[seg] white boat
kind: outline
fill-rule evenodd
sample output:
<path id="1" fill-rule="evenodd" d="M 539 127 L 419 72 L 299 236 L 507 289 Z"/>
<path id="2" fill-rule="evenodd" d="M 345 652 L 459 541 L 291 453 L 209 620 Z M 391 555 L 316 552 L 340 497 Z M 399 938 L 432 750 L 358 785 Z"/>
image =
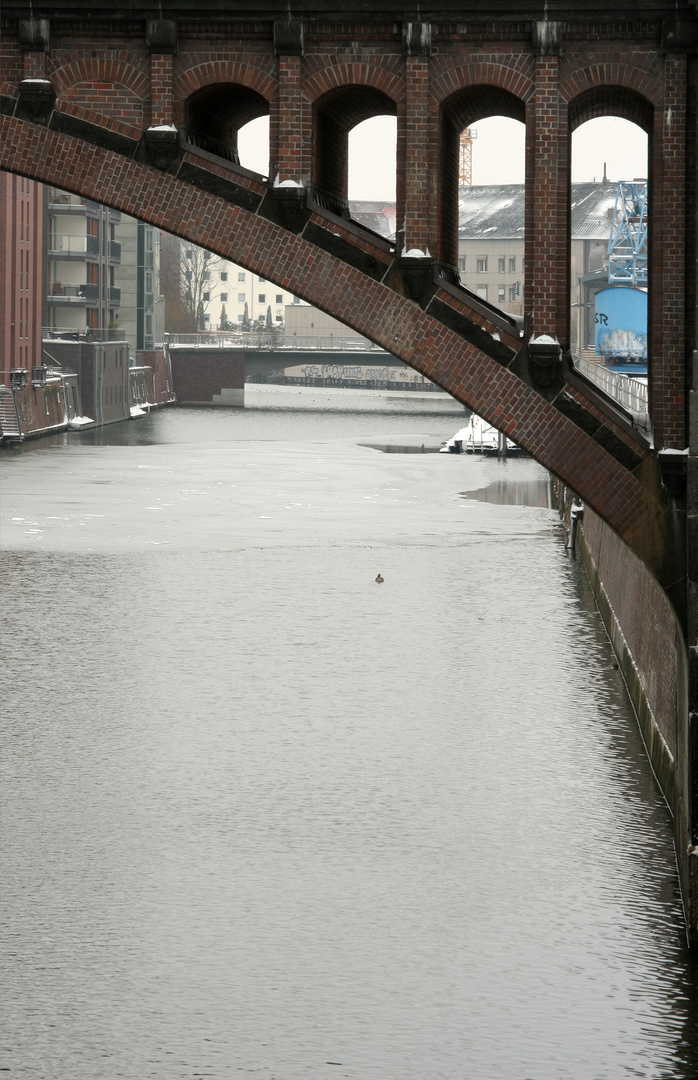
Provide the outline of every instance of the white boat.
<path id="1" fill-rule="evenodd" d="M 502 454 L 504 448 L 502 444 L 504 439 L 506 445 L 506 454 L 516 455 L 522 452 L 520 447 L 510 439 L 505 437 L 495 428 L 474 412 L 465 427 L 461 429 L 441 447 L 439 453 L 465 453 Z"/>

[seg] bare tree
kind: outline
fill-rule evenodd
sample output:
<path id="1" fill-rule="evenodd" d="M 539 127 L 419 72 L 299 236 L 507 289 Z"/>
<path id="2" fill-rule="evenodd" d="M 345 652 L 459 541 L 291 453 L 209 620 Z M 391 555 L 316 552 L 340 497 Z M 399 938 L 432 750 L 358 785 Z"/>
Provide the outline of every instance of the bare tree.
<path id="1" fill-rule="evenodd" d="M 220 270 L 224 264 L 220 258 L 197 246 L 184 242 L 182 246 L 182 257 L 180 261 L 180 284 L 182 305 L 195 333 L 206 329 L 205 316 L 211 301 L 216 295 L 220 281 Z"/>

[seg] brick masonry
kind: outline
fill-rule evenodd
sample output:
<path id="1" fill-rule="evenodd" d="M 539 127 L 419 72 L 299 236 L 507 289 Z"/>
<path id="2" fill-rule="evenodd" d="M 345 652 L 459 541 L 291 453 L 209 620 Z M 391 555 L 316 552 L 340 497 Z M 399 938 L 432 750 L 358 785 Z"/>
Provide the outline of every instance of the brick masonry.
<path id="1" fill-rule="evenodd" d="M 179 404 L 222 405 L 231 404 L 244 405 L 245 353 L 219 349 L 189 349 L 176 348 L 170 354 L 176 399 Z M 225 391 L 236 391 L 232 395 Z"/>
<path id="2" fill-rule="evenodd" d="M 0 42 L 7 113 L 26 71 L 41 68 L 57 92 L 56 113 L 64 130 L 83 120 L 135 149 L 140 133 L 152 123 L 186 123 L 196 93 L 219 86 L 238 86 L 270 113 L 270 173 L 282 179 L 311 178 L 340 196 L 345 195 L 347 130 L 370 114 L 390 112 L 397 116 L 398 243 L 426 248 L 445 263 L 454 263 L 456 230 L 455 193 L 458 131 L 482 117 L 500 113 L 526 121 L 526 265 L 526 331 L 556 335 L 564 349 L 569 339 L 569 142 L 572 129 L 595 115 L 622 115 L 642 125 L 651 136 L 651 397 L 657 447 L 682 448 L 686 443 L 687 326 L 686 295 L 695 285 L 695 270 L 684 248 L 690 209 L 695 206 L 695 125 L 686 123 L 691 87 L 695 87 L 695 48 L 689 43 L 682 53 L 662 49 L 663 26 L 656 15 L 626 14 L 623 21 L 567 21 L 539 42 L 529 20 L 437 22 L 431 27 L 431 46 L 406 55 L 401 24 L 375 14 L 365 23 L 308 21 L 303 40 L 273 36 L 273 23 L 178 18 L 176 53 L 148 53 L 143 24 L 117 16 L 104 24 L 62 16 L 53 20 L 49 52 L 23 55 L 8 19 Z M 1 166 L 107 202 L 206 247 L 286 287 L 392 351 L 505 430 L 574 488 L 635 545 L 660 509 L 648 507 L 640 467 L 648 448 L 594 408 L 578 388 L 571 397 L 602 424 L 617 445 L 632 449 L 626 465 L 517 376 L 401 295 L 400 279 L 383 274 L 385 251 L 367 252 L 367 244 L 314 214 L 315 235 L 297 236 L 253 211 L 267 190 L 264 182 L 234 175 L 234 182 L 250 194 L 244 209 L 225 200 L 226 169 L 188 153 L 184 166 L 207 170 L 206 191 L 116 153 L 5 116 Z M 499 326 L 470 311 L 468 319 L 501 337 Z M 374 269 L 366 275 L 367 253 Z"/>

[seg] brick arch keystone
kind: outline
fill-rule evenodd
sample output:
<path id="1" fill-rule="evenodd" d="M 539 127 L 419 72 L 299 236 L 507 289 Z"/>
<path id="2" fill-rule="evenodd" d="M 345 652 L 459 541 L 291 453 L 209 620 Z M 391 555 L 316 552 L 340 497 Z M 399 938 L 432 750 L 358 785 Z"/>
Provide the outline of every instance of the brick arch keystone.
<path id="1" fill-rule="evenodd" d="M 512 373 L 409 300 L 308 241 L 255 214 L 173 176 L 103 148 L 9 116 L 0 116 L 0 167 L 104 203 L 201 246 L 293 292 L 390 351 L 507 433 L 547 468 L 565 481 L 657 570 L 661 556 L 644 538 L 667 530 L 666 507 L 658 496 L 657 463 L 647 454 L 634 472 L 627 471 L 605 448 Z"/>

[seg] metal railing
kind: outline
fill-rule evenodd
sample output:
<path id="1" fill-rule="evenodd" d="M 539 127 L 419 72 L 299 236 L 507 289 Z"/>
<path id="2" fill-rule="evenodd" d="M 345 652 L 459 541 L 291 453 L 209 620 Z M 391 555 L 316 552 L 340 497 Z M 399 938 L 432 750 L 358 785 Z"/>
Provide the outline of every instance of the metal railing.
<path id="1" fill-rule="evenodd" d="M 619 404 L 632 415 L 636 425 L 646 431 L 651 431 L 648 401 L 648 386 L 645 378 L 634 378 L 622 373 L 611 371 L 600 363 L 577 357 L 574 364 L 582 374 L 593 382 L 611 399 Z"/>
<path id="2" fill-rule="evenodd" d="M 310 336 L 293 335 L 276 332 L 250 332 L 223 331 L 192 334 L 171 333 L 165 335 L 170 348 L 184 347 L 191 348 L 222 348 L 279 350 L 358 351 L 371 351 L 382 353 L 386 351 L 367 339 L 359 337 L 320 336 L 316 335 Z"/>
<path id="3" fill-rule="evenodd" d="M 187 144 L 228 161 L 235 165 L 239 165 L 239 156 L 237 150 L 233 147 L 206 134 L 194 131 L 188 127 L 182 126 L 180 130 Z"/>
<path id="4" fill-rule="evenodd" d="M 126 330 L 116 329 L 98 329 L 86 328 L 82 329 L 54 327 L 44 327 L 41 332 L 43 341 L 85 341 L 108 342 L 126 342 Z"/>
<path id="5" fill-rule="evenodd" d="M 75 235 L 70 235 L 56 235 L 51 238 L 49 244 L 49 256 L 66 255 L 99 255 L 99 242 L 97 236 Z"/>

